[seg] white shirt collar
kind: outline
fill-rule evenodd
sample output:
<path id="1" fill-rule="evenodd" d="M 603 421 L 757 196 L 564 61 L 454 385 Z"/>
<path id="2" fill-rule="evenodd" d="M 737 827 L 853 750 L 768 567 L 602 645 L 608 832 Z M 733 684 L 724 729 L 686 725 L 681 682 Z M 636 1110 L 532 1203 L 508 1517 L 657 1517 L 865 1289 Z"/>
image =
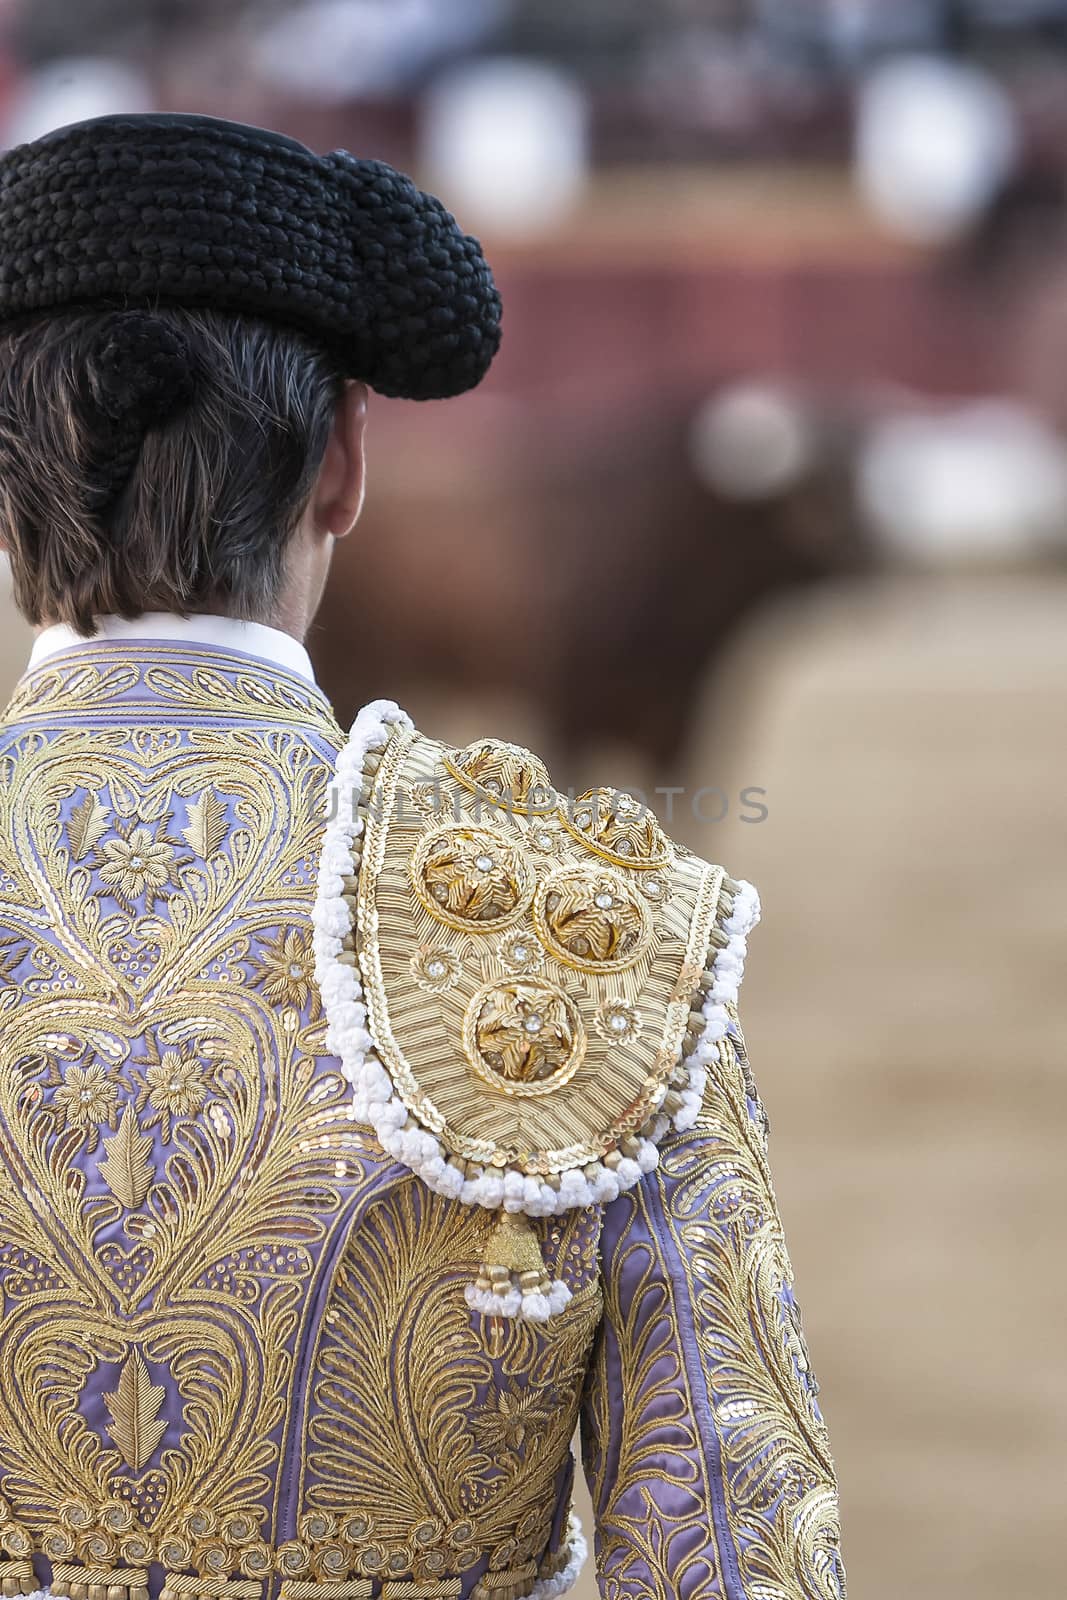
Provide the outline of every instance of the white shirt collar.
<path id="1" fill-rule="evenodd" d="M 275 664 L 314 683 L 314 669 L 306 649 L 292 636 L 268 625 L 221 616 L 201 614 L 185 617 L 167 613 L 146 613 L 132 620 L 111 616 L 97 618 L 98 633 L 89 640 L 65 623 L 46 627 L 36 636 L 28 666 L 34 668 L 58 652 L 102 640 L 114 642 L 157 641 L 204 645 L 237 651 Z"/>

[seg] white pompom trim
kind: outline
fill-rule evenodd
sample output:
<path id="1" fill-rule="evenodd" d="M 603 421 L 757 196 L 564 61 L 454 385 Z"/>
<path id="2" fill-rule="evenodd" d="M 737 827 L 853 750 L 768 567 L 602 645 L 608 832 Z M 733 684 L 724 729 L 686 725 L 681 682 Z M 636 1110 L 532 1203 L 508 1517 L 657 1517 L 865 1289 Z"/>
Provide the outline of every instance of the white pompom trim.
<path id="1" fill-rule="evenodd" d="M 313 947 L 316 977 L 327 1016 L 327 1046 L 339 1059 L 358 1102 L 364 1095 L 363 1072 L 372 1041 L 365 1028 L 366 1012 L 357 968 L 340 960 L 353 921 L 343 898 L 345 877 L 353 875 L 353 845 L 364 829 L 356 809 L 364 799 L 364 768 L 368 755 L 385 747 L 393 725 L 411 726 L 410 720 L 393 702 L 379 701 L 366 706 L 357 716 L 348 741 L 339 753 L 335 770 L 336 812 L 324 830 L 313 919 Z"/>
<path id="2" fill-rule="evenodd" d="M 681 1093 L 682 1105 L 674 1114 L 673 1125 L 678 1132 L 685 1132 L 693 1126 L 699 1113 L 707 1081 L 707 1066 L 717 1054 L 719 1043 L 726 1034 L 729 1024 L 728 1004 L 736 1004 L 747 954 L 747 936 L 760 919 L 760 903 L 757 891 L 751 884 L 742 880 L 739 884 L 732 912 L 722 926 L 727 938 L 727 944 L 717 951 L 711 966 L 712 980 L 702 1006 L 705 1025 L 691 1053 L 684 1062 L 689 1084 Z"/>
<path id="3" fill-rule="evenodd" d="M 566 1309 L 572 1297 L 572 1292 L 564 1280 L 552 1280 L 547 1293 L 523 1293 L 515 1285 L 504 1294 L 479 1288 L 475 1283 L 465 1289 L 466 1302 L 471 1309 L 486 1315 L 494 1315 L 536 1322 L 546 1322 Z"/>
<path id="4" fill-rule="evenodd" d="M 711 962 L 713 979 L 702 1007 L 706 1024 L 692 1053 L 683 1063 L 685 1080 L 673 1117 L 659 1112 L 631 1142 L 631 1154 L 609 1166 L 599 1160 L 559 1174 L 558 1186 L 515 1169 L 491 1168 L 472 1179 L 452 1161 L 437 1136 L 419 1127 L 398 1095 L 386 1069 L 375 1054 L 357 965 L 340 960 L 353 918 L 342 898 L 345 878 L 354 875 L 353 848 L 364 827 L 351 800 L 366 801 L 374 779 L 365 779 L 367 757 L 384 749 L 394 727 L 411 728 L 411 720 L 392 702 L 377 700 L 360 711 L 336 764 L 337 813 L 327 825 L 322 845 L 314 917 L 315 971 L 327 1018 L 326 1046 L 336 1055 L 353 1092 L 353 1117 L 372 1126 L 383 1149 L 421 1178 L 436 1194 L 468 1204 L 544 1217 L 613 1201 L 658 1166 L 658 1142 L 671 1127 L 683 1132 L 696 1122 L 706 1084 L 706 1068 L 728 1026 L 727 1004 L 736 1002 L 747 949 L 746 936 L 759 918 L 759 898 L 751 884 L 741 882 L 732 913 L 723 926 L 728 941 Z M 550 1308 L 553 1297 L 540 1297 Z"/>

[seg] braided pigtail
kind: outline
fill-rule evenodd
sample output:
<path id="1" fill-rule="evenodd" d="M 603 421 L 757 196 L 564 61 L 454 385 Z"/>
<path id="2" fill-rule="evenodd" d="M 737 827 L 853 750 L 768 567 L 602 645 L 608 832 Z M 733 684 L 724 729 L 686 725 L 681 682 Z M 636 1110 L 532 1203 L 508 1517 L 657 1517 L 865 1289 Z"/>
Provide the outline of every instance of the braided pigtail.
<path id="1" fill-rule="evenodd" d="M 128 485 L 136 467 L 147 433 L 179 417 L 190 406 L 196 391 L 195 365 L 187 342 L 177 327 L 148 312 L 117 312 L 101 324 L 97 348 L 86 360 L 84 402 L 93 443 L 93 459 L 87 464 L 96 493 L 94 510 L 98 519 L 106 521 Z"/>

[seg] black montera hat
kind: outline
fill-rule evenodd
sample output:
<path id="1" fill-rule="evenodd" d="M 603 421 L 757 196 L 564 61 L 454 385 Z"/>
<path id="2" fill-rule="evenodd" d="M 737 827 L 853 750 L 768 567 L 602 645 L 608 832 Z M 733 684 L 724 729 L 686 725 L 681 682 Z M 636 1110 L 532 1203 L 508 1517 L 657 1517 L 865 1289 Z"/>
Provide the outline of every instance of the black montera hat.
<path id="1" fill-rule="evenodd" d="M 0 155 L 0 325 L 35 315 L 74 309 L 207 308 L 260 317 L 304 333 L 325 347 L 346 377 L 361 379 L 383 395 L 423 400 L 456 396 L 480 383 L 500 345 L 500 300 L 478 241 L 465 235 L 441 203 L 388 165 L 337 151 L 321 157 L 283 134 L 192 114 L 111 115 L 63 128 Z"/>

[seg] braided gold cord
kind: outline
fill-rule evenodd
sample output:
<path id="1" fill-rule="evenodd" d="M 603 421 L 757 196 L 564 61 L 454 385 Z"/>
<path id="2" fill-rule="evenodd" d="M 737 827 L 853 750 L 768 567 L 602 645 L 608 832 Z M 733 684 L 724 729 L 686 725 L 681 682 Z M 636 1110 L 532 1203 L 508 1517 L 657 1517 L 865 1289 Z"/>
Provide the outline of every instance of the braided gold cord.
<path id="1" fill-rule="evenodd" d="M 457 1578 L 432 1580 L 422 1582 L 415 1580 L 388 1580 L 382 1585 L 382 1600 L 458 1600 L 462 1592 L 462 1579 Z"/>
<path id="2" fill-rule="evenodd" d="M 191 1574 L 174 1574 L 168 1573 L 164 1587 L 160 1593 L 159 1600 L 261 1600 L 263 1593 L 263 1583 L 259 1580 L 239 1579 Z M 328 1593 L 334 1592 L 333 1586 L 323 1586 Z"/>
<path id="3" fill-rule="evenodd" d="M 342 1581 L 284 1580 L 280 1592 L 280 1600 L 328 1600 L 332 1596 L 338 1600 L 368 1600 L 373 1593 L 373 1580 L 364 1578 Z"/>

